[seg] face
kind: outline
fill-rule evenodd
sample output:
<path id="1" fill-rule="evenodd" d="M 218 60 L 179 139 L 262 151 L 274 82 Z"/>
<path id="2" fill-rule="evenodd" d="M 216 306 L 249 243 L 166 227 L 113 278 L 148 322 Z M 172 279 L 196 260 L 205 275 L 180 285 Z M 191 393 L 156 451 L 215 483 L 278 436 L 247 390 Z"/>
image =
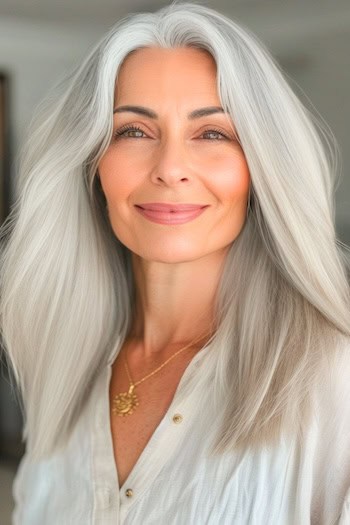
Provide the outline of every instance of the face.
<path id="1" fill-rule="evenodd" d="M 181 262 L 193 260 L 227 249 L 239 234 L 245 222 L 250 176 L 244 153 L 235 136 L 234 124 L 227 114 L 219 112 L 188 118 L 190 113 L 201 108 L 221 107 L 216 87 L 216 64 L 207 51 L 190 48 L 171 49 L 145 48 L 136 51 L 125 59 L 119 71 L 116 87 L 114 109 L 124 106 L 141 106 L 148 109 L 147 114 L 132 110 L 122 110 L 114 112 L 114 134 L 109 146 L 99 163 L 98 171 L 107 203 L 110 223 L 117 238 L 135 254 L 150 261 Z M 183 212 L 165 212 L 146 216 L 137 206 L 148 203 L 193 204 L 206 207 L 185 217 Z"/>

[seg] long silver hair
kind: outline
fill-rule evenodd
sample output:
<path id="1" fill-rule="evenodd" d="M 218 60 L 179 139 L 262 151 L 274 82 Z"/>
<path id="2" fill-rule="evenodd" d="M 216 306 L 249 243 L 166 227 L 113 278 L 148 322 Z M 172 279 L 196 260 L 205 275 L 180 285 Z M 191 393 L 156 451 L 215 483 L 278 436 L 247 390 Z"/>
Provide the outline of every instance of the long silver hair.
<path id="1" fill-rule="evenodd" d="M 336 237 L 334 193 L 338 179 L 339 150 L 333 134 L 325 124 L 301 103 L 276 60 L 250 30 L 210 8 L 196 4 L 175 2 L 153 13 L 134 13 L 121 19 L 90 52 L 87 57 L 53 88 L 37 109 L 17 163 L 16 201 L 1 231 L 0 321 L 2 341 L 24 418 L 22 438 L 33 458 L 43 457 L 64 446 L 88 399 L 98 374 L 106 365 L 118 342 L 124 338 L 131 326 L 135 291 L 129 251 L 114 235 L 105 210 L 106 201 L 96 175 L 98 162 L 111 141 L 115 83 L 120 66 L 129 54 L 143 47 L 194 47 L 209 51 L 217 64 L 217 87 L 222 105 L 232 118 L 250 170 L 251 184 L 249 211 L 244 226 L 228 252 L 217 293 L 217 329 L 210 343 L 213 349 L 199 374 L 192 374 L 181 394 L 186 395 L 213 374 L 209 398 L 220 417 L 213 427 L 214 453 L 272 442 L 284 431 L 301 433 L 308 420 L 308 394 L 318 375 L 319 364 L 336 354 L 336 348 L 350 340 L 350 293 L 348 275 L 347 247 Z"/>

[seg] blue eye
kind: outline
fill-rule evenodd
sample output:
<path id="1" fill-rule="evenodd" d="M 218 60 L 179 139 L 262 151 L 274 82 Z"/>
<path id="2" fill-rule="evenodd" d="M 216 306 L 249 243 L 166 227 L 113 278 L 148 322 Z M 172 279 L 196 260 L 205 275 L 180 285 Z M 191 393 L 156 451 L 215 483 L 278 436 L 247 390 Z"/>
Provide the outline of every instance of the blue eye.
<path id="1" fill-rule="evenodd" d="M 144 138 L 141 136 L 129 136 L 125 134 L 128 132 L 139 132 L 144 134 L 144 132 L 140 127 L 136 126 L 134 126 L 126 125 L 121 128 L 117 129 L 114 133 L 114 138 L 118 139 L 119 138 Z M 213 139 L 209 138 L 203 140 L 222 140 L 229 139 L 229 137 L 220 130 L 218 129 L 206 129 L 208 130 L 204 130 L 202 134 L 215 134 L 220 135 L 221 138 L 217 138 Z"/>

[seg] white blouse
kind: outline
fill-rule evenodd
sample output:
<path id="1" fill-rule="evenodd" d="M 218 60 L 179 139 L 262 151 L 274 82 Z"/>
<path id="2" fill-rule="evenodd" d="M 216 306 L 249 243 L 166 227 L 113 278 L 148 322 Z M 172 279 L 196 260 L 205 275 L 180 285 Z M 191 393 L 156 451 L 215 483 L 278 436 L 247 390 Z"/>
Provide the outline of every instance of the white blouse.
<path id="1" fill-rule="evenodd" d="M 181 394 L 187 381 L 192 374 L 200 375 L 201 367 L 214 363 L 216 347 L 211 343 L 196 354 L 184 372 L 170 406 L 120 490 L 114 457 L 109 415 L 109 386 L 115 352 L 93 386 L 92 394 L 83 410 L 66 449 L 46 460 L 33 463 L 27 455 L 22 458 L 13 485 L 14 500 L 13 525 L 267 525 L 350 525 L 350 345 L 341 351 L 337 362 L 324 379 L 315 397 L 312 422 L 302 448 L 294 440 L 281 438 L 278 447 L 244 455 L 240 458 L 231 452 L 214 459 L 205 453 L 213 433 L 213 413 L 200 418 L 198 408 L 210 394 L 210 388 L 198 382 L 200 386 L 184 398 Z"/>

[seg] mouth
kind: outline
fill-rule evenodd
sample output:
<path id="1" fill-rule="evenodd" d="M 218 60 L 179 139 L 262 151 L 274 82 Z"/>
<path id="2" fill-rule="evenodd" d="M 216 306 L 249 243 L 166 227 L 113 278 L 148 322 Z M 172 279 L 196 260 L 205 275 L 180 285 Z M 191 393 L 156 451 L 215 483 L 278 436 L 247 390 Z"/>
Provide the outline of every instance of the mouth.
<path id="1" fill-rule="evenodd" d="M 188 212 L 193 212 L 208 206 L 208 205 L 197 204 L 173 203 L 145 203 L 136 205 L 135 206 L 144 210 L 159 212 L 171 213 Z"/>
<path id="2" fill-rule="evenodd" d="M 208 206 L 203 206 L 193 205 L 184 209 L 182 206 L 176 207 L 176 209 L 172 206 L 167 206 L 160 209 L 155 209 L 152 205 L 152 209 L 149 207 L 145 208 L 139 205 L 134 206 L 140 214 L 147 219 L 153 222 L 160 224 L 174 225 L 178 224 L 182 224 L 190 221 L 194 219 L 203 213 Z"/>

